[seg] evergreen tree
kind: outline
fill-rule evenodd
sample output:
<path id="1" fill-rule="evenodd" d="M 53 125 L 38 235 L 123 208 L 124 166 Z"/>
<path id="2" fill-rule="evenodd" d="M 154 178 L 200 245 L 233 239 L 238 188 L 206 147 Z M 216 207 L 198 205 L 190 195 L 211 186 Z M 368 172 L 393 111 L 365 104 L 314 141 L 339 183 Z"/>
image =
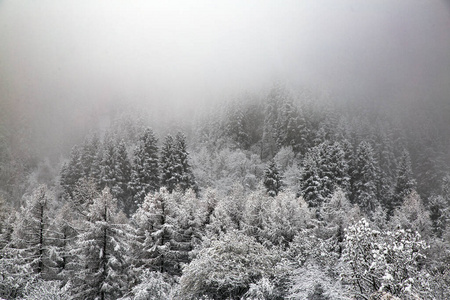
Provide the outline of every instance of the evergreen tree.
<path id="1" fill-rule="evenodd" d="M 133 255 L 134 259 L 134 273 L 137 274 L 143 270 L 148 269 L 154 271 L 172 274 L 179 274 L 180 270 L 176 261 L 177 255 L 173 245 L 174 239 L 175 229 L 169 216 L 174 214 L 175 206 L 171 195 L 164 186 L 159 192 L 149 194 L 145 197 L 144 201 L 133 216 L 133 221 L 136 227 L 136 237 L 133 243 L 135 251 Z"/>
<path id="2" fill-rule="evenodd" d="M 397 167 L 396 183 L 394 192 L 394 196 L 390 202 L 388 206 L 388 212 L 391 216 L 394 209 L 398 208 L 403 202 L 404 198 L 410 194 L 414 190 L 416 185 L 413 176 L 412 172 L 411 163 L 408 151 L 404 149 L 400 158 L 399 159 Z"/>
<path id="3" fill-rule="evenodd" d="M 32 270 L 37 274 L 45 278 L 53 267 L 53 263 L 50 259 L 50 238 L 51 212 L 50 207 L 53 196 L 45 185 L 40 185 L 27 200 L 25 204 L 21 209 L 15 221 L 11 244 L 16 249 L 19 260 L 19 264 L 24 265 L 29 265 Z"/>
<path id="4" fill-rule="evenodd" d="M 322 193 L 324 192 L 323 185 L 321 178 L 319 156 L 313 149 L 307 153 L 305 158 L 303 162 L 303 169 L 300 182 L 300 193 L 303 197 L 310 207 L 320 207 L 324 201 L 324 197 Z"/>
<path id="5" fill-rule="evenodd" d="M 71 152 L 69 162 L 64 164 L 61 173 L 60 183 L 64 191 L 65 197 L 72 197 L 75 186 L 78 180 L 83 177 L 84 172 L 83 167 L 81 161 L 81 155 L 80 150 L 78 146 L 74 146 Z"/>
<path id="6" fill-rule="evenodd" d="M 378 171 L 377 163 L 375 159 L 373 149 L 370 143 L 366 141 L 362 141 L 357 148 L 352 177 L 353 181 L 352 190 L 352 199 L 353 203 L 358 204 L 363 211 L 369 214 L 374 211 L 378 203 L 376 196 L 377 186 L 377 169 Z"/>
<path id="7" fill-rule="evenodd" d="M 166 187 L 169 192 L 172 192 L 178 185 L 183 191 L 189 188 L 191 188 L 196 191 L 198 190 L 188 159 L 189 159 L 186 147 L 186 139 L 182 133 L 178 133 L 174 139 L 171 135 L 168 135 L 165 140 L 161 152 L 161 158 L 160 162 L 161 170 L 161 185 Z"/>
<path id="8" fill-rule="evenodd" d="M 166 137 L 161 150 L 160 160 L 161 174 L 161 185 L 166 187 L 169 192 L 171 192 L 175 189 L 177 184 L 179 181 L 178 174 L 175 169 L 178 163 L 175 154 L 175 148 L 173 136 L 169 135 Z"/>
<path id="9" fill-rule="evenodd" d="M 118 199 L 120 208 L 126 208 L 129 201 L 129 197 L 130 195 L 128 186 L 131 180 L 131 165 L 128 156 L 125 143 L 122 139 L 116 146 L 114 155 L 115 157 L 114 162 L 115 160 L 115 185 L 111 189 L 111 194 Z"/>
<path id="10" fill-rule="evenodd" d="M 76 269 L 70 283 L 73 295 L 75 299 L 116 299 L 122 296 L 128 287 L 127 268 L 127 258 L 128 248 L 126 242 L 126 237 L 125 216 L 118 211 L 116 201 L 109 192 L 109 188 L 105 188 L 100 197 L 94 200 L 93 204 L 89 207 L 87 219 L 83 222 L 83 226 L 72 252 L 76 257 Z"/>
<path id="11" fill-rule="evenodd" d="M 271 160 L 267 166 L 265 170 L 264 181 L 264 185 L 269 196 L 275 197 L 282 190 L 283 184 L 282 177 L 279 172 L 278 168 L 274 160 Z"/>
<path id="12" fill-rule="evenodd" d="M 140 138 L 137 147 L 134 152 L 134 158 L 131 173 L 131 180 L 129 186 L 129 188 L 133 196 L 134 202 L 139 205 L 144 199 L 144 198 L 148 193 L 157 191 L 160 186 L 159 175 L 159 168 L 158 155 L 157 140 L 152 130 L 150 129 L 146 129 Z M 132 211 L 129 208 L 128 211 Z"/>
<path id="13" fill-rule="evenodd" d="M 83 175 L 87 178 L 91 177 L 93 169 L 94 161 L 96 157 L 97 153 L 100 149 L 100 143 L 99 139 L 97 135 L 94 135 L 90 138 L 86 138 L 83 144 L 81 152 L 81 162 L 83 169 Z"/>
<path id="14" fill-rule="evenodd" d="M 115 151 L 116 153 L 116 148 L 113 137 L 107 135 L 104 140 L 103 147 L 103 152 L 101 164 L 101 179 L 99 187 L 102 191 L 106 186 L 111 190 L 117 184 L 116 171 L 116 164 L 115 157 L 116 159 Z"/>
<path id="15" fill-rule="evenodd" d="M 175 140 L 174 155 L 176 157 L 177 163 L 175 169 L 178 174 L 175 178 L 180 178 L 178 183 L 181 189 L 184 191 L 190 188 L 197 192 L 198 188 L 189 162 L 189 153 L 187 152 L 186 139 L 184 135 L 180 131 L 176 136 Z"/>

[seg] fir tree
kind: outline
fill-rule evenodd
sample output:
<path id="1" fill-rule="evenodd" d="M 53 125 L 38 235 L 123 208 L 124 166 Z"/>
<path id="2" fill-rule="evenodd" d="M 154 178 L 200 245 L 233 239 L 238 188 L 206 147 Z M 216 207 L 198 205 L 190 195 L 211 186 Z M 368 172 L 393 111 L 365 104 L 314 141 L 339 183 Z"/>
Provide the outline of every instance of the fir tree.
<path id="1" fill-rule="evenodd" d="M 174 139 L 171 135 L 168 135 L 165 140 L 161 152 L 161 158 L 160 162 L 161 170 L 161 185 L 166 187 L 169 192 L 172 192 L 178 186 L 184 191 L 189 188 L 191 188 L 197 192 L 197 185 L 194 178 L 189 161 L 188 153 L 186 147 L 186 139 L 182 133 L 178 133 Z"/>
<path id="2" fill-rule="evenodd" d="M 83 173 L 84 177 L 88 178 L 92 176 L 94 161 L 98 152 L 100 148 L 100 143 L 99 139 L 97 135 L 94 135 L 90 138 L 86 138 L 83 144 L 81 152 L 81 162 L 83 169 Z"/>
<path id="3" fill-rule="evenodd" d="M 80 150 L 78 146 L 74 146 L 71 152 L 69 162 L 64 164 L 61 173 L 60 183 L 63 188 L 66 197 L 72 197 L 73 195 L 74 188 L 78 180 L 83 177 L 84 172 L 83 167 L 81 161 L 81 155 Z"/>
<path id="4" fill-rule="evenodd" d="M 135 204 L 140 204 L 148 193 L 157 191 L 160 186 L 159 175 L 159 168 L 158 155 L 157 140 L 152 130 L 150 129 L 146 129 L 140 138 L 137 147 L 134 152 L 134 158 L 131 173 L 131 180 L 128 188 L 131 190 Z M 132 211 L 129 208 L 128 211 Z"/>
<path id="5" fill-rule="evenodd" d="M 173 191 L 179 181 L 178 174 L 175 169 L 178 163 L 175 155 L 174 142 L 175 144 L 173 137 L 170 135 L 166 136 L 166 137 L 161 150 L 160 160 L 161 174 L 161 185 L 166 187 L 170 193 Z"/>
<path id="6" fill-rule="evenodd" d="M 111 190 L 117 184 L 116 173 L 115 149 L 116 149 L 114 141 L 111 136 L 106 136 L 104 140 L 103 147 L 103 152 L 101 164 L 101 179 L 99 187 L 101 190 L 107 187 Z"/>
<path id="7" fill-rule="evenodd" d="M 400 207 L 403 202 L 403 199 L 411 193 L 415 188 L 415 181 L 413 178 L 411 163 L 408 151 L 404 149 L 400 158 L 399 159 L 397 167 L 396 183 L 394 192 L 394 196 L 388 206 L 388 212 L 391 216 L 394 209 Z"/>
<path id="8" fill-rule="evenodd" d="M 267 166 L 265 170 L 264 179 L 264 185 L 269 196 L 275 197 L 282 190 L 283 184 L 282 177 L 279 172 L 279 170 L 274 160 L 271 160 Z"/>
<path id="9" fill-rule="evenodd" d="M 352 177 L 353 181 L 352 190 L 352 199 L 353 203 L 358 204 L 363 211 L 369 214 L 374 211 L 378 203 L 376 196 L 377 186 L 377 169 L 378 171 L 377 163 L 374 156 L 373 148 L 369 142 L 364 141 L 359 144 L 356 153 Z"/>
<path id="10" fill-rule="evenodd" d="M 119 202 L 119 205 L 122 209 L 126 207 L 129 202 L 129 190 L 128 186 L 131 179 L 131 165 L 128 156 L 125 143 L 122 139 L 116 146 L 114 155 L 115 157 L 114 162 L 115 160 L 115 185 L 111 189 L 113 196 L 117 198 Z"/>

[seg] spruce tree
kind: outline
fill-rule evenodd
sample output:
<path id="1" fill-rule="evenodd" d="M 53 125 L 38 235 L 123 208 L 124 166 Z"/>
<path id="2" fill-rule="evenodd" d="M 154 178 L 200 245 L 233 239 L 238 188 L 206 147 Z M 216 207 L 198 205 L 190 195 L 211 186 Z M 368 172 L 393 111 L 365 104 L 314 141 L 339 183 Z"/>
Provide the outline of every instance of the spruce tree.
<path id="1" fill-rule="evenodd" d="M 265 170 L 264 177 L 264 185 L 269 196 L 276 197 L 281 190 L 282 190 L 283 184 L 282 177 L 276 164 L 274 160 L 271 160 L 267 166 Z"/>
<path id="2" fill-rule="evenodd" d="M 171 135 L 167 136 L 162 147 L 161 152 L 160 167 L 161 165 L 161 185 L 166 187 L 169 192 L 173 192 L 178 185 L 183 191 L 189 188 L 197 191 L 197 186 L 189 161 L 189 154 L 186 148 L 186 138 L 182 133 L 178 133 L 174 139 Z"/>
<path id="3" fill-rule="evenodd" d="M 193 189 L 196 193 L 198 189 L 192 170 L 192 169 L 189 163 L 189 154 L 187 151 L 186 138 L 183 133 L 179 132 L 176 136 L 175 141 L 174 153 L 177 161 L 177 166 L 175 169 L 178 173 L 179 183 L 180 188 L 184 191 L 188 189 Z"/>
<path id="4" fill-rule="evenodd" d="M 375 159 L 373 149 L 370 143 L 366 141 L 362 141 L 358 147 L 356 153 L 352 177 L 353 181 L 352 192 L 352 199 L 353 203 L 358 204 L 363 211 L 369 214 L 374 211 L 378 204 L 378 201 L 376 197 L 377 185 L 377 169 L 378 171 L 377 163 Z"/>
<path id="5" fill-rule="evenodd" d="M 411 165 L 410 157 L 408 151 L 404 149 L 398 162 L 397 168 L 396 183 L 394 191 L 394 195 L 392 199 L 388 205 L 388 213 L 392 216 L 393 210 L 401 206 L 404 198 L 410 194 L 415 188 L 416 184 L 413 176 Z"/>
<path id="6" fill-rule="evenodd" d="M 81 155 L 79 146 L 74 146 L 71 152 L 69 162 L 65 163 L 61 171 L 60 184 L 63 189 L 65 197 L 72 197 L 75 186 L 78 180 L 83 177 L 84 173 L 83 167 L 81 161 Z"/>
<path id="7" fill-rule="evenodd" d="M 114 160 L 115 164 L 114 167 L 115 179 L 115 183 L 110 190 L 114 197 L 118 199 L 119 207 L 123 210 L 129 202 L 129 191 L 128 186 L 131 179 L 131 165 L 128 156 L 125 143 L 122 139 L 120 142 L 116 144 L 114 155 Z"/>
<path id="8" fill-rule="evenodd" d="M 161 175 L 161 186 L 165 186 L 169 192 L 172 192 L 175 188 L 178 182 L 179 182 L 179 178 L 177 177 L 178 173 L 176 173 L 177 159 L 174 152 L 175 152 L 174 147 L 175 147 L 173 138 L 171 135 L 167 135 L 164 141 L 161 151 L 160 159 Z"/>
<path id="9" fill-rule="evenodd" d="M 148 193 L 157 191 L 160 186 L 158 153 L 157 140 L 152 130 L 147 128 L 140 137 L 138 144 L 134 152 L 134 158 L 131 171 L 131 180 L 129 184 L 129 188 L 133 196 L 134 201 L 134 205 L 129 204 L 134 208 L 142 202 Z M 133 209 L 127 209 L 127 211 L 131 211 Z"/>
<path id="10" fill-rule="evenodd" d="M 82 229 L 72 250 L 73 255 L 76 257 L 75 270 L 71 279 L 72 294 L 75 299 L 116 299 L 121 297 L 128 289 L 127 266 L 127 259 L 128 247 L 126 243 L 126 236 L 127 230 L 125 224 L 126 220 L 125 216 L 118 211 L 116 199 L 113 198 L 108 188 L 105 188 L 99 198 L 95 199 L 93 203 L 89 208 L 87 218 L 83 223 Z"/>
<path id="11" fill-rule="evenodd" d="M 114 139 L 110 136 L 106 136 L 104 140 L 103 147 L 103 152 L 101 164 L 101 179 L 99 187 L 102 191 L 106 186 L 111 190 L 117 184 L 116 173 L 116 164 L 115 157 L 116 159 L 115 151 L 116 147 L 114 141 Z"/>

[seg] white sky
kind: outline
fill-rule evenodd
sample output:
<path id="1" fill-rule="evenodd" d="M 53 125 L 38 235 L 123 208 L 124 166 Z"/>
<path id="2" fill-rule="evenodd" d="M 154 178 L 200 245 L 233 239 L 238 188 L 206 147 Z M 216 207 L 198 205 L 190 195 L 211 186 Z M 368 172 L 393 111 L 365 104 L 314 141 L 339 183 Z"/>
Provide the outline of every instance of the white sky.
<path id="1" fill-rule="evenodd" d="M 450 7 L 445 0 L 362 0 L 230 1 L 71 0 L 2 0 L 0 4 L 0 101 L 12 102 L 18 111 L 24 110 L 38 120 L 55 117 L 54 122 L 43 127 L 73 126 L 88 115 L 94 117 L 110 103 L 125 101 L 132 104 L 143 104 L 151 109 L 174 105 L 181 107 L 195 105 L 244 90 L 253 91 L 268 87 L 275 81 L 285 81 L 294 86 L 298 85 L 386 101 L 407 101 L 428 98 L 449 98 L 450 66 Z"/>

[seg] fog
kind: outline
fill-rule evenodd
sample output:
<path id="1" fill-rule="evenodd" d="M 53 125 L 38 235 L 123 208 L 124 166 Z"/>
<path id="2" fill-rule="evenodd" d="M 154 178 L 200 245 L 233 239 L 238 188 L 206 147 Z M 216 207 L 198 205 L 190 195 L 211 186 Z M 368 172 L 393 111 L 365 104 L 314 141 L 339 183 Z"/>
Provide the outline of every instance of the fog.
<path id="1" fill-rule="evenodd" d="M 321 1 L 122 1 L 17 0 L 0 2 L 0 100 L 10 126 L 22 129 L 26 125 L 33 138 L 32 145 L 43 153 L 68 142 L 73 136 L 97 123 L 114 109 L 134 107 L 160 113 L 172 112 L 179 118 L 190 118 L 207 103 L 224 100 L 231 95 L 247 91 L 256 92 L 268 89 L 273 82 L 281 81 L 295 87 L 305 87 L 329 93 L 335 99 L 349 98 L 375 102 L 379 105 L 393 105 L 396 109 L 418 103 L 422 107 L 435 103 L 448 104 L 450 100 L 450 7 L 447 2 L 429 0 Z"/>

